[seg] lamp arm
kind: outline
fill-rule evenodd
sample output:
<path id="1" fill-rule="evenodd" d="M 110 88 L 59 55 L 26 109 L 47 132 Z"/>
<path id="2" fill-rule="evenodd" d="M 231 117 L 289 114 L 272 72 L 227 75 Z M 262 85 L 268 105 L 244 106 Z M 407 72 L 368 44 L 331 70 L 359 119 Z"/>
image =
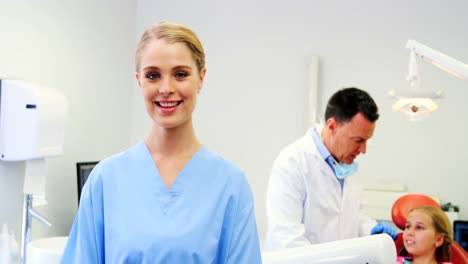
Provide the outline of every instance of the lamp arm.
<path id="1" fill-rule="evenodd" d="M 422 58 L 430 61 L 434 65 L 461 79 L 468 79 L 468 65 L 465 64 L 451 57 L 431 48 L 420 43 L 414 40 L 408 40 L 406 47 L 416 54 Z"/>
<path id="2" fill-rule="evenodd" d="M 410 58 L 408 67 L 409 71 L 408 72 L 407 81 L 409 82 L 411 87 L 419 87 L 420 80 L 419 75 L 418 65 L 418 61 L 416 52 L 412 51 L 410 53 Z"/>

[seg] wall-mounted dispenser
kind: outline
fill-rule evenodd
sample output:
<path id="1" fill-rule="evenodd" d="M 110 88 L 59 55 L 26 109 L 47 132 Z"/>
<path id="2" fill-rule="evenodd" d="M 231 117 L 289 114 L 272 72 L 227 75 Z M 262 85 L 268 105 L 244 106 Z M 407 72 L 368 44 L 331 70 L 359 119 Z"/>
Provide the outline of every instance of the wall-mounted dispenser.
<path id="1" fill-rule="evenodd" d="M 24 194 L 23 209 L 21 251 L 21 263 L 27 263 L 27 248 L 30 238 L 32 217 L 49 226 L 52 224 L 32 208 L 33 197 L 44 197 L 45 187 L 45 158 L 63 154 L 65 124 L 68 107 L 66 98 L 60 91 L 50 89 L 45 87 L 16 80 L 0 79 L 0 161 L 25 161 L 25 174 L 23 190 Z"/>
<path id="2" fill-rule="evenodd" d="M 30 84 L 22 81 L 12 80 L 0 79 L 0 160 L 11 161 L 27 160 L 59 155 L 63 154 L 64 135 L 65 121 L 67 113 L 67 102 L 65 96 L 58 91 L 41 86 Z"/>

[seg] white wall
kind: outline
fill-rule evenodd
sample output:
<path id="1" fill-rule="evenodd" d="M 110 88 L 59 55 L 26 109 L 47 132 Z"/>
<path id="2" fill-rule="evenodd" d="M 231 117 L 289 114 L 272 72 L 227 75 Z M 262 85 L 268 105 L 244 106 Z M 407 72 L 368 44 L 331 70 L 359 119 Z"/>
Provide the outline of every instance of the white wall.
<path id="1" fill-rule="evenodd" d="M 361 171 L 366 181 L 406 183 L 410 192 L 421 192 L 439 196 L 442 203 L 451 202 L 460 206 L 462 218 L 468 218 L 468 202 L 463 193 L 466 189 L 468 169 L 463 166 L 467 159 L 468 142 L 464 137 L 468 132 L 464 116 L 468 114 L 468 108 L 463 102 L 468 99 L 468 82 L 456 79 L 429 65 L 422 65 L 421 69 L 424 87 L 444 88 L 446 96 L 440 103 L 440 109 L 424 122 L 411 123 L 390 109 L 393 102 L 386 94 L 391 89 L 405 86 L 409 53 L 405 48 L 406 41 L 411 38 L 444 52 L 464 62 L 468 62 L 468 21 L 466 1 L 406 0 L 386 1 L 337 1 L 299 0 L 295 1 L 259 0 L 218 1 L 214 0 L 169 2 L 140 0 L 137 10 L 137 35 L 154 22 L 166 20 L 187 24 L 196 31 L 204 44 L 207 55 L 207 78 L 197 107 L 195 122 L 198 135 L 204 144 L 240 165 L 246 172 L 255 194 L 257 220 L 261 234 L 265 231 L 266 221 L 264 202 L 267 183 L 272 162 L 282 148 L 306 132 L 306 65 L 309 55 L 320 55 L 320 107 L 322 112 L 329 96 L 338 89 L 347 86 L 356 86 L 368 90 L 380 107 L 381 115 L 372 145 L 361 161 Z M 140 93 L 134 89 L 131 140 L 135 142 L 144 136 L 150 122 L 144 113 Z"/>
<path id="2" fill-rule="evenodd" d="M 69 115 L 66 126 L 65 155 L 60 157 L 47 159 L 47 169 L 46 198 L 49 205 L 41 210 L 53 224 L 52 228 L 47 228 L 33 222 L 33 237 L 49 235 L 67 235 L 77 210 L 76 161 L 98 160 L 126 148 L 129 142 L 129 98 L 134 80 L 133 73 L 133 59 L 135 38 L 135 13 L 136 5 L 132 0 L 76 1 L 50 0 L 46 1 L 21 0 L 16 1 L 0 0 L 0 78 L 17 78 L 60 89 L 69 100 Z M 15 230 L 18 239 L 21 228 L 21 212 L 24 162 L 0 162 L 0 223 L 6 222 Z"/>

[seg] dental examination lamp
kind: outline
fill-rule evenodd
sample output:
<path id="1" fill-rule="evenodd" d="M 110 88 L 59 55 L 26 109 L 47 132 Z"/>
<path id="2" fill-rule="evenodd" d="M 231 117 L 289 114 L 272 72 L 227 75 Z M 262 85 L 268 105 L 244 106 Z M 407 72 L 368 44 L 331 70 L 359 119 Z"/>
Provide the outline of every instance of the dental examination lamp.
<path id="1" fill-rule="evenodd" d="M 468 65 L 418 42 L 414 40 L 407 40 L 406 48 L 410 50 L 409 69 L 407 80 L 410 85 L 410 90 L 406 92 L 406 96 L 397 95 L 395 90 L 391 90 L 389 94 L 394 97 L 398 98 L 398 101 L 391 106 L 394 111 L 400 111 L 412 117 L 426 116 L 437 109 L 438 107 L 432 99 L 441 98 L 443 94 L 441 90 L 425 92 L 420 89 L 420 78 L 418 68 L 420 61 L 423 60 L 433 63 L 432 64 L 458 78 L 464 80 L 468 79 Z"/>
<path id="2" fill-rule="evenodd" d="M 378 234 L 369 236 L 347 239 L 324 243 L 316 244 L 295 248 L 293 248 L 277 251 L 266 252 L 262 253 L 262 260 L 264 264 L 361 264 L 365 263 L 370 264 L 383 264 L 396 263 L 397 256 L 394 241 L 388 234 Z"/>
<path id="3" fill-rule="evenodd" d="M 24 194 L 23 209 L 22 236 L 21 259 L 25 264 L 26 246 L 30 236 L 30 216 L 50 226 L 49 221 L 32 209 L 32 197 L 44 197 L 45 185 L 45 158 L 64 154 L 63 153 L 65 123 L 68 107 L 66 97 L 58 91 L 17 80 L 0 79 L 0 161 L 25 161 L 25 175 L 23 189 Z"/>

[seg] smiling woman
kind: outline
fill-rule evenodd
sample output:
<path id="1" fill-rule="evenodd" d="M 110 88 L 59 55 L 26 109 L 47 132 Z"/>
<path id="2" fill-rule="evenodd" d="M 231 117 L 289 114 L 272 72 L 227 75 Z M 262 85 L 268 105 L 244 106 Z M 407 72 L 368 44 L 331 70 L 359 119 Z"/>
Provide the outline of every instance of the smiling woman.
<path id="1" fill-rule="evenodd" d="M 171 43 L 164 39 L 156 39 L 145 45 L 145 49 L 140 52 L 141 56 L 139 70 L 136 74 L 136 78 L 144 96 L 146 108 L 148 113 L 154 122 L 153 130 L 161 128 L 171 128 L 181 126 L 192 127 L 192 114 L 194 110 L 197 96 L 201 89 L 206 71 L 205 68 L 200 69 L 193 58 L 191 50 L 183 43 Z"/>
<path id="2" fill-rule="evenodd" d="M 146 109 L 153 122 L 148 135 L 143 141 L 123 152 L 101 161 L 92 172 L 83 189 L 80 207 L 69 237 L 62 263 L 257 263 L 261 263 L 260 251 L 251 189 L 242 170 L 219 155 L 210 151 L 200 143 L 194 132 L 192 116 L 206 73 L 204 52 L 201 43 L 191 29 L 179 24 L 164 22 L 152 26 L 144 32 L 136 53 L 136 79 L 143 94 Z"/>
<path id="3" fill-rule="evenodd" d="M 188 28 L 168 23 L 161 23 L 158 27 L 145 32 L 137 49 L 136 56 L 136 78 L 144 96 L 147 111 L 154 122 L 153 131 L 161 127 L 170 128 L 182 125 L 192 128 L 192 114 L 195 107 L 197 94 L 200 92 L 206 72 L 205 63 L 205 53 L 201 43 L 193 32 Z M 164 180 L 169 186 L 174 179 L 169 178 Z M 192 146 L 198 149 L 199 146 Z"/>

